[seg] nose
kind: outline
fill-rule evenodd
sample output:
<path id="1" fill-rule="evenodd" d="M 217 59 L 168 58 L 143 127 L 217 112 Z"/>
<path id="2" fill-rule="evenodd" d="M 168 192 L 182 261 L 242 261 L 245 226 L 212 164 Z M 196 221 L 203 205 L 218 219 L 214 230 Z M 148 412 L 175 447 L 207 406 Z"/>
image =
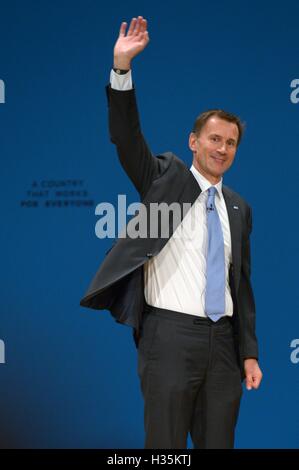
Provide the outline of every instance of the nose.
<path id="1" fill-rule="evenodd" d="M 218 152 L 223 155 L 226 154 L 226 144 L 227 143 L 223 142 L 222 145 L 221 145 L 217 148 L 217 152 Z"/>

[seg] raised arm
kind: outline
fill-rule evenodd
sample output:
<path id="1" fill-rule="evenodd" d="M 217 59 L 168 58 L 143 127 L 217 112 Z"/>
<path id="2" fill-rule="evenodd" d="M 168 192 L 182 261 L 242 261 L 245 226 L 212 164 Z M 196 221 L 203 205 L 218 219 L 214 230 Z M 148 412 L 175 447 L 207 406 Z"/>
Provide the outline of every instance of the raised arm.
<path id="1" fill-rule="evenodd" d="M 120 161 L 123 167 L 142 197 L 145 195 L 151 183 L 159 175 L 159 159 L 153 156 L 143 136 L 141 131 L 134 87 L 123 91 L 117 89 L 113 89 L 110 84 L 107 88 L 107 92 L 109 111 L 109 127 L 111 140 L 116 146 Z M 132 19 L 128 30 L 126 34 L 127 23 L 123 22 L 120 28 L 119 35 L 115 44 L 113 53 L 114 57 L 113 67 L 116 69 L 127 70 L 131 70 L 132 59 L 141 52 L 147 46 L 149 39 L 147 28 L 147 21 L 141 17 Z"/>

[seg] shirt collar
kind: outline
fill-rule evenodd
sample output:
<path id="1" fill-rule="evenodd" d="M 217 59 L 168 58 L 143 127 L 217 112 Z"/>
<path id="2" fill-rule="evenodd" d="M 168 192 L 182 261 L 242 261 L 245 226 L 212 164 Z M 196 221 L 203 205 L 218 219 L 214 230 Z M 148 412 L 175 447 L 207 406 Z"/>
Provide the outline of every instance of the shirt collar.
<path id="1" fill-rule="evenodd" d="M 209 181 L 192 165 L 190 169 L 190 170 L 194 176 L 198 183 L 203 193 L 205 191 L 210 187 L 213 186 L 215 186 L 220 197 L 222 194 L 222 185 L 223 177 L 217 184 L 213 185 L 212 185 L 210 181 Z"/>

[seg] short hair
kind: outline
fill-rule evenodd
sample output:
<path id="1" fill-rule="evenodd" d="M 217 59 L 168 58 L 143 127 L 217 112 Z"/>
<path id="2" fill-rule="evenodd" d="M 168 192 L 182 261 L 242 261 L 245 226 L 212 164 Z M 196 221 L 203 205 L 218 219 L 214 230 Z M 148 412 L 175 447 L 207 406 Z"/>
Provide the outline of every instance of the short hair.
<path id="1" fill-rule="evenodd" d="M 202 129 L 208 121 L 210 117 L 215 116 L 219 117 L 219 118 L 235 124 L 237 125 L 239 132 L 237 144 L 238 147 L 245 129 L 245 122 L 242 122 L 239 117 L 231 113 L 229 113 L 221 109 L 212 109 L 204 112 L 199 115 L 196 119 L 194 123 L 192 132 L 193 132 L 199 135 Z"/>

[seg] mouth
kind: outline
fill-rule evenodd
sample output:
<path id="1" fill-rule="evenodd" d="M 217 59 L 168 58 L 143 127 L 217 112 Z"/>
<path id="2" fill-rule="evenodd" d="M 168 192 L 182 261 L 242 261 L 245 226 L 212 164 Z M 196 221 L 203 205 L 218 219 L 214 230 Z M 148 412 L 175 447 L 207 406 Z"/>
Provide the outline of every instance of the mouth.
<path id="1" fill-rule="evenodd" d="M 217 156 L 210 155 L 211 158 L 217 162 L 222 164 L 223 163 L 225 162 L 225 159 Z"/>

